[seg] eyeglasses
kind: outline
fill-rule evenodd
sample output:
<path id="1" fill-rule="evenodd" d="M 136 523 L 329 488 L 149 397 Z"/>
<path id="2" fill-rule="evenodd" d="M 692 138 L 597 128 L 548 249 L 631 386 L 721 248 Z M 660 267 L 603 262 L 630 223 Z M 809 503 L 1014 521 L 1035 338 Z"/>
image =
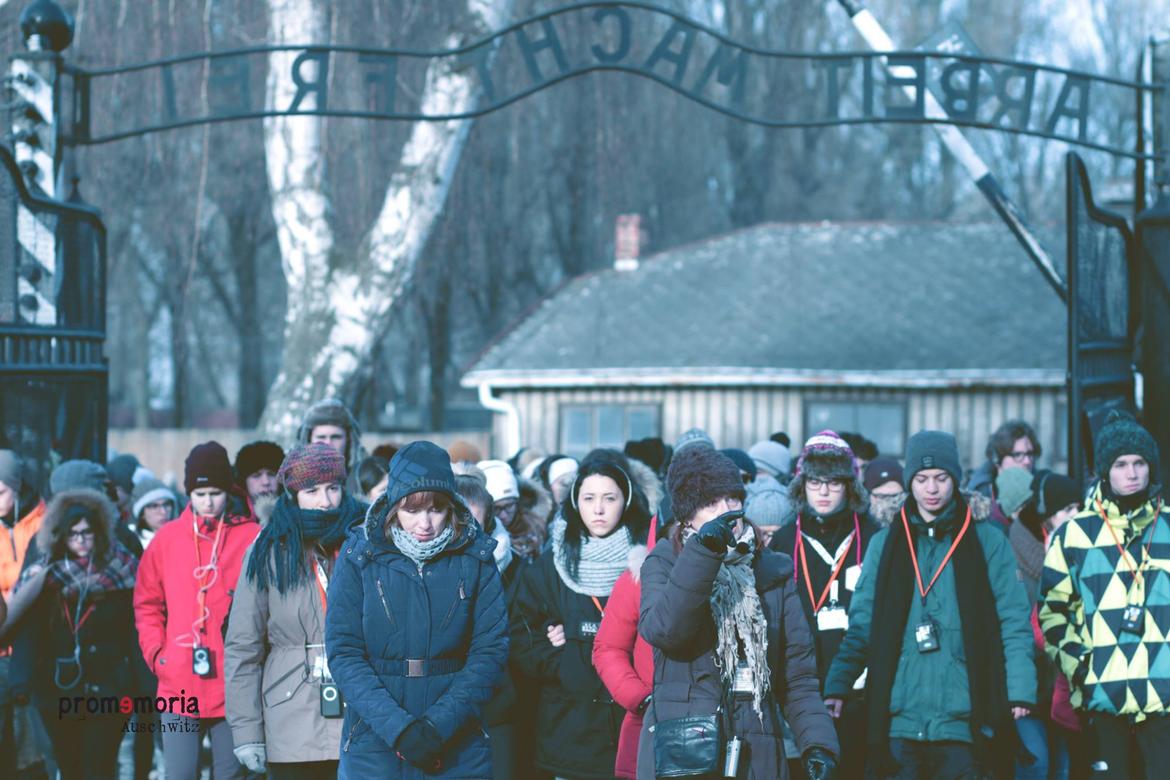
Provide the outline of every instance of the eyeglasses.
<path id="1" fill-rule="evenodd" d="M 92 530 L 86 529 L 88 530 L 74 531 L 69 532 L 67 536 L 69 540 L 77 540 L 90 539 L 95 536 L 95 532 Z"/>
<path id="2" fill-rule="evenodd" d="M 1011 459 L 1017 462 L 1028 460 L 1034 460 L 1036 455 L 1032 449 L 1027 451 L 1011 452 L 1008 455 Z"/>
<path id="3" fill-rule="evenodd" d="M 827 487 L 830 492 L 834 493 L 843 491 L 845 487 L 845 482 L 841 480 L 823 480 L 812 478 L 808 478 L 805 484 L 815 492 Z"/>

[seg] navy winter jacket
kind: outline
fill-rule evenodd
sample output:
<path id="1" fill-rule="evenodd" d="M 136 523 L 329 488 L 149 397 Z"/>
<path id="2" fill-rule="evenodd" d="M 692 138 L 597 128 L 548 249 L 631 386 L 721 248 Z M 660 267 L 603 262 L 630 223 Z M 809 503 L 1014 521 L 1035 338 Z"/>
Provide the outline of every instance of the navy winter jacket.
<path id="1" fill-rule="evenodd" d="M 398 757 L 394 744 L 410 723 L 423 717 L 431 721 L 443 740 L 440 771 L 426 773 L 424 777 L 491 778 L 491 751 L 480 713 L 503 675 L 508 657 L 508 615 L 492 551 L 496 542 L 482 532 L 456 494 L 447 454 L 430 442 L 416 442 L 401 450 L 392 461 L 388 491 L 371 508 L 365 523 L 346 540 L 329 585 L 325 638 L 330 669 L 347 703 L 342 735 L 340 777 L 358 778 L 424 778 L 423 771 Z M 452 513 L 459 516 L 462 529 L 439 555 L 419 566 L 400 552 L 383 528 L 391 507 L 405 495 L 422 491 L 444 492 L 452 498 Z"/>

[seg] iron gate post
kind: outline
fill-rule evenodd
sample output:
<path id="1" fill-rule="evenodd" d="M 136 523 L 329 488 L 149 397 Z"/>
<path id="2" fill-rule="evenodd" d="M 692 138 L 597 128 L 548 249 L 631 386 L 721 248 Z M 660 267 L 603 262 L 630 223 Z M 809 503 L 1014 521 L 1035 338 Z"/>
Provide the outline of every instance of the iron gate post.
<path id="1" fill-rule="evenodd" d="M 1158 443 L 1161 454 L 1161 484 L 1168 485 L 1170 478 L 1170 198 L 1164 186 L 1160 186 L 1156 202 L 1137 217 L 1135 229 L 1139 258 L 1137 282 L 1140 286 L 1140 328 L 1138 336 L 1138 363 L 1142 378 L 1143 422 Z"/>

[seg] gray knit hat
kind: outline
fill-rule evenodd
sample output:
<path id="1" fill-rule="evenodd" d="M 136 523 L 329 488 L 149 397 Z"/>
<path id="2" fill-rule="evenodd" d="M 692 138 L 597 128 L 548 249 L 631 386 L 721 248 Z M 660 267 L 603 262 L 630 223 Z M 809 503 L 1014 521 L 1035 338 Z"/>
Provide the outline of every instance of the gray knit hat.
<path id="1" fill-rule="evenodd" d="M 936 468 L 946 470 L 957 485 L 961 483 L 962 473 L 956 440 L 952 433 L 930 430 L 921 430 L 910 437 L 907 443 L 907 452 L 904 473 L 904 486 L 909 490 L 914 476 L 920 471 Z"/>
<path id="2" fill-rule="evenodd" d="M 56 467 L 50 475 L 50 491 L 53 496 L 65 490 L 82 489 L 91 489 L 106 495 L 109 478 L 105 468 L 94 461 L 76 459 L 67 461 Z"/>
<path id="3" fill-rule="evenodd" d="M 1097 476 L 1108 480 L 1109 471 L 1116 460 L 1125 455 L 1139 455 L 1149 464 L 1152 475 L 1159 473 L 1160 458 L 1157 444 L 1151 434 L 1126 412 L 1116 409 L 1108 414 L 1105 425 L 1101 428 L 1094 443 L 1094 463 Z"/>
<path id="4" fill-rule="evenodd" d="M 689 522 L 697 510 L 724 497 L 733 497 L 743 500 L 746 494 L 739 469 L 731 459 L 712 448 L 701 446 L 689 446 L 675 453 L 667 473 L 667 487 L 670 495 L 674 518 L 683 523 Z"/>
<path id="5" fill-rule="evenodd" d="M 160 501 L 171 501 L 173 509 L 177 509 L 177 500 L 174 492 L 161 481 L 154 477 L 145 477 L 135 486 L 132 495 L 132 516 L 137 519 L 145 507 L 150 504 Z"/>
<path id="6" fill-rule="evenodd" d="M 22 461 L 19 455 L 14 451 L 6 449 L 0 449 L 0 481 L 14 492 L 19 493 L 23 483 L 23 472 Z"/>
<path id="7" fill-rule="evenodd" d="M 748 486 L 745 504 L 745 515 L 747 519 L 760 526 L 781 526 L 793 515 L 791 502 L 788 495 L 778 483 L 770 480 L 766 483 L 757 481 Z"/>
<path id="8" fill-rule="evenodd" d="M 698 445 L 704 447 L 714 450 L 715 446 L 714 440 L 703 430 L 699 428 L 692 428 L 683 433 L 678 439 L 674 446 L 674 455 L 676 456 L 683 449 Z"/>

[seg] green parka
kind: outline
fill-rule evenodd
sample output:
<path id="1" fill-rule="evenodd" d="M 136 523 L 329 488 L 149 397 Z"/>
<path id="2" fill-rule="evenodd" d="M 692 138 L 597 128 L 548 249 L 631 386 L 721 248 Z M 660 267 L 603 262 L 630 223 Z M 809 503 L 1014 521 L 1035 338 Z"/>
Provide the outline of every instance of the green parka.
<path id="1" fill-rule="evenodd" d="M 971 701 L 953 563 L 949 563 L 928 593 L 924 609 L 915 584 L 890 699 L 890 739 L 972 742 L 969 724 Z M 1031 603 L 1016 573 L 1017 563 L 1006 533 L 979 512 L 981 502 L 973 502 L 974 519 L 968 533 L 976 533 L 987 563 L 989 584 L 995 597 L 1004 649 L 1008 700 L 1014 705 L 1035 707 L 1037 684 L 1034 662 L 1034 639 L 1030 619 Z M 874 590 L 883 551 L 887 543 L 907 544 L 901 520 L 896 516 L 894 522 L 874 536 L 866 553 L 859 582 L 849 608 L 849 629 L 832 663 L 825 684 L 825 697 L 847 699 L 868 663 L 870 631 L 874 615 Z M 946 555 L 965 517 L 953 517 L 951 512 L 933 521 L 933 537 L 929 531 L 919 532 L 916 552 L 924 583 L 929 583 Z M 929 614 L 940 627 L 940 650 L 921 654 L 917 646 L 914 629 Z M 916 513 L 909 520 L 921 529 L 930 528 Z"/>

